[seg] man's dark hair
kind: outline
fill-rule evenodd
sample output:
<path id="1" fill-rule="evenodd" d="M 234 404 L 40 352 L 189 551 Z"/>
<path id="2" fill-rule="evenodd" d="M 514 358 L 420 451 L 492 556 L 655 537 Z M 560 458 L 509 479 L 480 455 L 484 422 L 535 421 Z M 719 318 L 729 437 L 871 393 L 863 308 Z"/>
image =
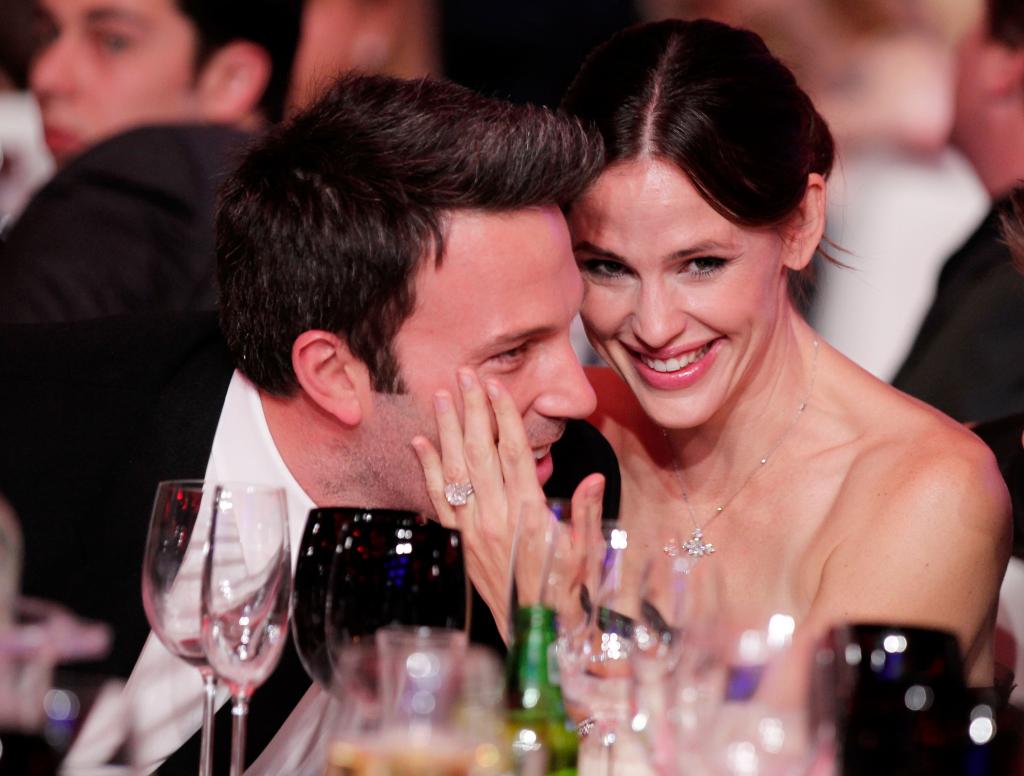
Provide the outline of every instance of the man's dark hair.
<path id="1" fill-rule="evenodd" d="M 384 76 L 349 76 L 339 81 L 308 109 L 269 133 L 248 155 L 224 187 L 217 220 L 217 248 L 222 328 L 240 369 L 264 391 L 286 396 L 298 388 L 290 357 L 294 341 L 304 330 L 321 329 L 337 333 L 368 367 L 375 391 L 403 391 L 400 370 L 392 350 L 392 340 L 414 308 L 415 274 L 424 261 L 442 261 L 447 215 L 456 210 L 502 212 L 570 202 L 596 175 L 604 161 L 599 138 L 574 120 L 545 109 L 487 98 L 455 84 L 433 80 L 407 81 Z"/>
<path id="2" fill-rule="evenodd" d="M 271 61 L 270 79 L 259 103 L 259 107 L 265 119 L 275 123 L 282 118 L 291 76 L 292 67 L 299 38 L 303 5 L 301 0 L 182 0 L 177 0 L 178 9 L 196 25 L 199 43 L 196 64 L 197 69 L 201 68 L 218 49 L 235 40 L 251 41 L 267 51 Z"/>
<path id="3" fill-rule="evenodd" d="M 1020 0 L 988 0 L 987 7 L 988 31 L 990 37 L 1012 48 L 1019 48 L 1024 46 L 1024 2 Z"/>

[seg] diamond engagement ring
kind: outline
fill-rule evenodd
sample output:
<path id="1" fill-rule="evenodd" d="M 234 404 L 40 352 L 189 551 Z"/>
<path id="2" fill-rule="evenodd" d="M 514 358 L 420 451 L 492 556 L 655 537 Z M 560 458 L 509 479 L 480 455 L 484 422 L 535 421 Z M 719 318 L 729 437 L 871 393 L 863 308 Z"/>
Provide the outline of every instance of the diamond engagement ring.
<path id="1" fill-rule="evenodd" d="M 447 502 L 452 506 L 462 506 L 468 503 L 468 499 L 474 492 L 473 486 L 471 482 L 461 483 L 449 482 L 444 485 L 444 495 Z"/>
<path id="2" fill-rule="evenodd" d="M 588 717 L 577 724 L 577 731 L 579 738 L 584 738 L 588 736 L 596 724 L 596 719 L 593 717 Z"/>

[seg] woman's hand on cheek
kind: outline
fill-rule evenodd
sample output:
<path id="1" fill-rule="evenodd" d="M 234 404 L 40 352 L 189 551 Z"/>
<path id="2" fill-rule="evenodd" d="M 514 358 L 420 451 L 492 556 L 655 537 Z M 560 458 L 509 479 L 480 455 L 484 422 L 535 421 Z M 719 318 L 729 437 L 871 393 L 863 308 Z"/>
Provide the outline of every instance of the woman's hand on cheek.
<path id="1" fill-rule="evenodd" d="M 460 369 L 459 379 L 463 416 L 461 423 L 452 396 L 445 390 L 435 395 L 435 413 L 440 451 L 425 437 L 415 437 L 412 444 L 422 466 L 430 499 L 441 524 L 461 530 L 469 578 L 491 610 L 503 637 L 507 639 L 510 557 L 517 521 L 525 501 L 543 502 L 544 496 L 537 479 L 535 462 L 520 415 L 510 395 L 499 382 L 490 379 L 484 387 L 471 369 Z M 473 492 L 462 505 L 450 505 L 445 494 L 445 483 L 472 484 Z"/>

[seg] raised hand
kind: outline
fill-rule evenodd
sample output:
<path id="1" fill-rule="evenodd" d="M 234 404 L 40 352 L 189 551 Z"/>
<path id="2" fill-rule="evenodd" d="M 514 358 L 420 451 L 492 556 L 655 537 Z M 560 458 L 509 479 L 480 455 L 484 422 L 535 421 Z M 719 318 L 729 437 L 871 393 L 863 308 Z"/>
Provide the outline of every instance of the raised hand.
<path id="1" fill-rule="evenodd" d="M 441 524 L 462 531 L 468 574 L 492 612 L 503 638 L 507 639 L 507 614 L 510 577 L 509 562 L 517 523 L 525 505 L 543 505 L 546 499 L 537 478 L 536 462 L 519 412 L 510 394 L 498 380 L 489 379 L 482 385 L 472 369 L 459 370 L 459 381 L 464 420 L 460 421 L 454 397 L 445 390 L 434 395 L 440 452 L 423 436 L 411 441 L 423 469 L 430 498 Z M 591 475 L 581 483 L 573 497 L 573 523 L 599 520 L 604 481 L 602 475 Z M 472 484 L 472 493 L 464 499 L 446 497 L 445 484 Z"/>

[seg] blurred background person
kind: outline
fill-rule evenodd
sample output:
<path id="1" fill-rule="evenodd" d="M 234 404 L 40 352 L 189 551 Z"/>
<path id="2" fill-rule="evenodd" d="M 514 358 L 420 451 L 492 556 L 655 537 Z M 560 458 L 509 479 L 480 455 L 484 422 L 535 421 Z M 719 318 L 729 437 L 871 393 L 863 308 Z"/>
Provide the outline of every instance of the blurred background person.
<path id="1" fill-rule="evenodd" d="M 355 69 L 409 78 L 440 74 L 439 8 L 434 0 L 305 0 L 300 41 L 293 70 L 288 102 L 290 111 L 300 109 L 309 103 L 340 74 Z"/>
<path id="2" fill-rule="evenodd" d="M 31 195 L 52 172 L 52 161 L 43 141 L 37 105 L 27 90 L 27 68 L 31 50 L 30 6 L 23 0 L 10 0 L 0 4 L 0 236 L 9 227 Z"/>
<path id="3" fill-rule="evenodd" d="M 0 319 L 9 322 L 67 321 L 137 311 L 211 309 L 215 300 L 212 217 L 216 187 L 251 133 L 282 117 L 299 32 L 301 0 L 38 0 L 34 8 L 35 50 L 28 68 L 28 83 L 40 107 L 45 140 L 61 170 L 33 199 L 0 247 Z"/>
<path id="4" fill-rule="evenodd" d="M 993 204 L 976 230 L 942 267 L 934 299 L 910 352 L 893 384 L 962 421 L 984 421 L 1024 411 L 1024 277 L 1014 268 L 1010 251 L 1000 231 L 1001 222 L 1012 209 L 1010 191 L 1024 175 L 1024 4 L 1018 0 L 985 0 L 984 9 L 960 43 L 957 53 L 955 114 L 952 139 L 971 164 Z"/>

